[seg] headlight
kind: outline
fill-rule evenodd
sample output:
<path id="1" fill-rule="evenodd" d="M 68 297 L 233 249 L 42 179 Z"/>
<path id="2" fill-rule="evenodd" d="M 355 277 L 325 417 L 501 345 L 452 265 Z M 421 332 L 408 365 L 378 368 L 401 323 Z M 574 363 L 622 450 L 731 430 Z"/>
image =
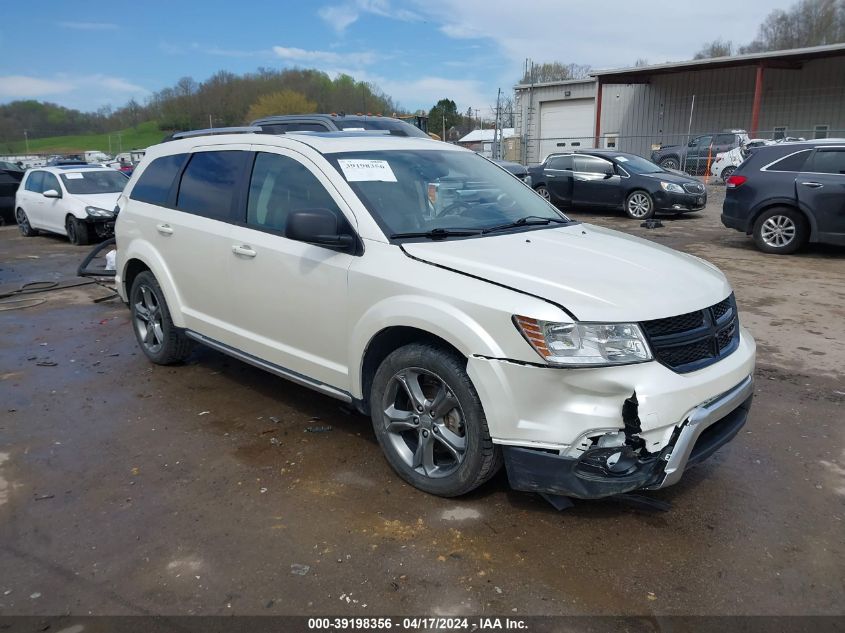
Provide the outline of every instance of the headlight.
<path id="1" fill-rule="evenodd" d="M 628 364 L 651 360 L 652 356 L 641 330 L 637 324 L 629 323 L 562 323 L 542 321 L 527 317 L 516 315 L 512 318 L 516 326 L 529 343 L 542 358 L 551 364 L 585 366 Z"/>
<path id="2" fill-rule="evenodd" d="M 96 207 L 92 206 L 86 206 L 85 210 L 89 217 L 104 218 L 109 218 L 113 217 L 114 213 L 106 209 Z"/>
<path id="3" fill-rule="evenodd" d="M 684 193 L 683 188 L 679 185 L 672 183 L 661 181 L 660 185 L 665 191 L 677 193 Z"/>
<path id="4" fill-rule="evenodd" d="M 521 178 L 522 181 L 529 186 L 532 186 L 532 178 L 530 174 L 524 174 Z"/>

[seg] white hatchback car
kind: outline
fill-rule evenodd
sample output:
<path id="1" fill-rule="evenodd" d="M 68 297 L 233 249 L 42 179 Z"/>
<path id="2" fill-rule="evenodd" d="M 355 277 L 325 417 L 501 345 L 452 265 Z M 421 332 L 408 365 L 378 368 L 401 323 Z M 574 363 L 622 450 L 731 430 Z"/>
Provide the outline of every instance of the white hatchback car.
<path id="1" fill-rule="evenodd" d="M 67 236 L 71 243 L 82 245 L 107 238 L 113 234 L 115 217 L 114 212 L 118 197 L 129 180 L 125 175 L 112 169 L 94 165 L 68 165 L 29 170 L 25 175 L 16 194 L 15 215 L 21 233 L 28 237 L 36 235 L 41 230 Z"/>
<path id="2" fill-rule="evenodd" d="M 470 151 L 437 141 L 372 133 L 292 133 L 278 136 L 246 132 L 210 136 L 197 133 L 150 148 L 118 203 L 116 282 L 131 311 L 134 332 L 145 355 L 156 364 L 183 361 L 196 341 L 355 406 L 369 417 L 387 460 L 402 478 L 424 491 L 445 496 L 465 494 L 491 477 L 504 462 L 513 488 L 590 499 L 678 482 L 685 468 L 704 459 L 736 435 L 745 422 L 752 399 L 755 342 L 739 322 L 734 296 L 722 272 L 703 260 L 624 234 L 571 220 L 503 169 Z"/>

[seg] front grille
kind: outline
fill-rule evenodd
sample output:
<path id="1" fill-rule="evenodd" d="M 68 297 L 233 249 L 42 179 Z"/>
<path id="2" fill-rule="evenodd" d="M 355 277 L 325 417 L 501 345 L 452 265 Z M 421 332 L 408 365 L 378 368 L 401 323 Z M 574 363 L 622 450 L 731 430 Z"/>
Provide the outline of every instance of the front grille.
<path id="1" fill-rule="evenodd" d="M 738 347 L 739 331 L 735 300 L 733 293 L 724 300 L 705 309 L 676 316 L 652 320 L 640 323 L 657 360 L 678 373 L 685 373 L 705 367 L 718 361 L 733 352 Z"/>
<path id="2" fill-rule="evenodd" d="M 684 188 L 688 193 L 695 194 L 700 194 L 704 193 L 705 189 L 702 184 L 694 183 L 684 183 Z"/>

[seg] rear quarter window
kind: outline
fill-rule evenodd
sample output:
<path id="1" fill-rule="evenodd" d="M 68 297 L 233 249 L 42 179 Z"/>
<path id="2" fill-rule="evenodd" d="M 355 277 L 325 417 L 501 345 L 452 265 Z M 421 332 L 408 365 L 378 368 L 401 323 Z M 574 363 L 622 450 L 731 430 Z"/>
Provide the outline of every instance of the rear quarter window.
<path id="1" fill-rule="evenodd" d="M 808 149 L 791 154 L 767 166 L 765 171 L 798 172 L 802 170 L 812 150 Z"/>
<path id="2" fill-rule="evenodd" d="M 163 205 L 168 202 L 170 190 L 186 159 L 187 154 L 176 154 L 158 158 L 152 161 L 141 174 L 130 194 L 130 198 L 136 200 L 152 204 Z"/>

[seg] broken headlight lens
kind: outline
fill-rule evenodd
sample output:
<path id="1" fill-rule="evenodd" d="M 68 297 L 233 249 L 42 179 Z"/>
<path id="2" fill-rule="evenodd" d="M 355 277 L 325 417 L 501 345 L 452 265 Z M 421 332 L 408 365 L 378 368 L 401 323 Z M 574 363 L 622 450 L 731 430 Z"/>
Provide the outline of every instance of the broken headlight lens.
<path id="1" fill-rule="evenodd" d="M 652 356 L 641 330 L 637 324 L 629 323 L 563 323 L 543 321 L 517 315 L 514 318 L 514 323 L 529 343 L 542 358 L 551 364 L 588 366 L 636 363 L 651 360 Z"/>

